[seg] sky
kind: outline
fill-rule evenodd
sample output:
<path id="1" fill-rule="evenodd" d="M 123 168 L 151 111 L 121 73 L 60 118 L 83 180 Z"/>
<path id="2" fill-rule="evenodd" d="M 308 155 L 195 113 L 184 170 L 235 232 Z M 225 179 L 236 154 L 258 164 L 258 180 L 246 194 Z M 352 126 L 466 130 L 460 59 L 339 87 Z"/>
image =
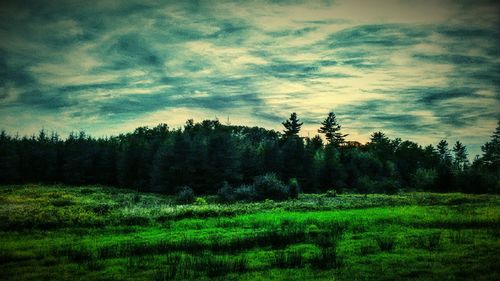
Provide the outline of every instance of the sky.
<path id="1" fill-rule="evenodd" d="M 134 1 L 13 1 L 0 3 L 0 128 L 11 134 L 30 135 L 40 130 L 55 131 L 64 136 L 70 132 L 83 130 L 94 136 L 108 136 L 131 131 L 137 127 L 166 123 L 172 128 L 181 127 L 190 117 L 196 121 L 218 118 L 223 122 L 282 130 L 281 123 L 295 111 L 304 123 L 301 135 L 314 137 L 321 122 L 330 111 L 334 112 L 348 140 L 367 141 L 373 132 L 381 131 L 391 138 L 409 139 L 424 145 L 447 139 L 451 144 L 458 140 L 466 144 L 471 155 L 479 154 L 481 145 L 489 139 L 500 116 L 500 5 L 494 1 L 413 1 L 406 0 L 336 1 Z"/>

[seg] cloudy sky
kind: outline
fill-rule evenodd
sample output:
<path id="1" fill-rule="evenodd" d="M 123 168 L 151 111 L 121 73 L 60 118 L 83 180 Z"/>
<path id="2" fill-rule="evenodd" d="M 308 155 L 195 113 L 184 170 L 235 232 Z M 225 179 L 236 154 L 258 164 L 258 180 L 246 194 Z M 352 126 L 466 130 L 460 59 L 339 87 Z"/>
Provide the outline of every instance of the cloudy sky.
<path id="1" fill-rule="evenodd" d="M 110 1 L 16 1 L 0 4 L 0 128 L 12 134 L 32 134 L 40 129 L 55 130 L 64 135 L 71 131 L 84 130 L 97 137 L 129 131 L 138 126 L 166 123 L 173 127 L 181 126 L 188 118 L 199 120 L 216 117 L 234 124 L 254 125 L 281 130 L 281 122 L 295 111 L 304 122 L 304 135 L 314 135 L 321 121 L 329 111 L 334 111 L 350 140 L 366 141 L 373 131 L 384 131 L 390 138 L 399 137 L 427 144 L 446 138 L 450 143 L 460 139 L 468 146 L 471 154 L 479 153 L 479 146 L 489 138 L 500 115 L 500 6 L 493 1 L 335 1 Z"/>

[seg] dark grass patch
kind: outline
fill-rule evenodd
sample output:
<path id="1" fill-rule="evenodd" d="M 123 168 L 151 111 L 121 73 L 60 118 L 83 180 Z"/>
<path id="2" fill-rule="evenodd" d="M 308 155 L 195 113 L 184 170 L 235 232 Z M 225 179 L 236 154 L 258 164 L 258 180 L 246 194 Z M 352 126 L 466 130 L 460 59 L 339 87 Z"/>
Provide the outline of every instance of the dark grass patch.
<path id="1" fill-rule="evenodd" d="M 185 209 L 179 210 L 166 214 L 160 215 L 156 220 L 161 223 L 167 221 L 176 221 L 184 219 L 193 218 L 201 218 L 222 217 L 234 217 L 237 215 L 245 213 L 244 211 L 240 210 L 233 209 L 215 208 L 214 209 L 208 208 L 203 208 L 199 209 L 193 208 L 194 209 L 187 208 Z"/>
<path id="2" fill-rule="evenodd" d="M 336 269 L 342 267 L 343 263 L 343 259 L 338 253 L 337 248 L 333 247 L 329 247 L 327 248 L 321 248 L 319 252 L 320 253 L 315 254 L 310 261 L 312 267 L 315 268 L 324 270 L 329 269 Z"/>
<path id="3" fill-rule="evenodd" d="M 364 223 L 358 223 L 350 225 L 349 229 L 352 233 L 357 234 L 364 233 L 368 230 L 368 226 Z"/>
<path id="4" fill-rule="evenodd" d="M 450 231 L 448 238 L 453 244 L 469 244 L 473 242 L 473 240 L 471 236 L 466 234 L 463 230 L 458 230 L 454 231 Z"/>
<path id="5" fill-rule="evenodd" d="M 71 199 L 65 198 L 61 198 L 57 199 L 51 200 L 51 204 L 56 207 L 64 207 L 73 205 L 74 203 Z"/>
<path id="6" fill-rule="evenodd" d="M 128 271 L 136 272 L 134 271 L 141 271 L 146 270 L 150 268 L 154 268 L 156 265 L 156 260 L 155 260 L 153 255 L 145 255 L 140 257 L 138 257 L 130 256 L 126 258 L 126 262 L 125 267 Z"/>
<path id="7" fill-rule="evenodd" d="M 72 245 L 61 249 L 59 253 L 65 256 L 72 262 L 76 263 L 81 266 L 83 266 L 90 271 L 94 271 L 102 269 L 104 265 L 102 260 L 97 249 L 93 247 L 89 247 L 77 246 Z"/>
<path id="8" fill-rule="evenodd" d="M 382 236 L 378 236 L 375 238 L 375 242 L 376 242 L 381 251 L 389 252 L 394 250 L 396 245 L 396 239 L 394 236 L 384 235 Z"/>
<path id="9" fill-rule="evenodd" d="M 379 247 L 370 243 L 371 244 L 364 244 L 359 248 L 359 252 L 361 256 L 364 256 L 377 253 L 379 251 Z"/>
<path id="10" fill-rule="evenodd" d="M 204 253 L 200 255 L 190 256 L 175 254 L 168 254 L 165 261 L 165 265 L 155 272 L 153 276 L 153 280 L 172 280 L 178 278 L 182 279 L 197 276 L 202 273 L 210 278 L 212 278 L 226 275 L 230 273 L 242 273 L 248 271 L 248 263 L 247 259 L 243 257 L 225 256 L 220 256 Z"/>
<path id="11" fill-rule="evenodd" d="M 416 237 L 412 239 L 411 238 L 410 244 L 414 247 L 420 249 L 425 249 L 431 251 L 437 250 L 439 248 L 441 240 L 441 232 L 436 232 L 432 233 Z"/>
<path id="12" fill-rule="evenodd" d="M 9 252 L 5 250 L 1 250 L 3 251 L 0 251 L 0 265 L 4 264 L 21 262 L 23 261 L 30 260 L 32 257 L 28 255 L 15 252 Z"/>
<path id="13" fill-rule="evenodd" d="M 120 223 L 129 226 L 147 226 L 151 224 L 151 219 L 148 217 L 133 215 L 129 216 L 126 216 L 120 219 Z"/>
<path id="14" fill-rule="evenodd" d="M 91 206 L 91 210 L 98 215 L 102 215 L 101 216 L 109 214 L 113 208 L 111 205 L 104 203 L 99 203 L 99 204 Z"/>
<path id="15" fill-rule="evenodd" d="M 82 188 L 81 190 L 80 188 L 80 193 L 83 195 L 89 195 L 95 193 L 95 190 L 88 188 Z"/>

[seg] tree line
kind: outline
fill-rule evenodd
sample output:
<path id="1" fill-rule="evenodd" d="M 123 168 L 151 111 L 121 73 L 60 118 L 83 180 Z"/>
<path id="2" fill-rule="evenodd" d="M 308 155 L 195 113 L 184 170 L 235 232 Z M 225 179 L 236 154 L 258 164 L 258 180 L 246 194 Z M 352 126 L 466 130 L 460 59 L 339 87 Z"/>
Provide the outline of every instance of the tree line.
<path id="1" fill-rule="evenodd" d="M 291 182 L 303 192 L 322 192 L 333 189 L 339 192 L 392 193 L 402 190 L 416 190 L 442 192 L 457 191 L 472 193 L 498 193 L 500 189 L 500 121 L 490 140 L 482 148 L 483 154 L 469 163 L 466 146 L 459 141 L 452 145 L 442 139 L 436 146 L 430 145 L 423 147 L 414 142 L 397 138 L 391 139 L 381 132 L 374 132 L 367 144 L 347 140 L 333 112 L 322 122 L 315 137 L 299 137 L 302 123 L 295 112 L 283 124 L 283 132 L 254 127 L 226 125 L 216 120 L 206 120 L 197 123 L 188 119 L 183 128 L 171 129 L 164 123 L 152 128 L 140 127 L 130 133 L 104 138 L 94 138 L 84 132 L 72 133 L 64 140 L 56 133 L 47 134 L 44 130 L 30 137 L 9 136 L 4 130 L 0 134 L 0 184 L 40 183 L 62 183 L 72 185 L 98 184 L 171 194 L 187 185 L 197 194 L 215 194 L 220 189 L 249 184 L 263 175 L 270 174 L 283 182 Z"/>

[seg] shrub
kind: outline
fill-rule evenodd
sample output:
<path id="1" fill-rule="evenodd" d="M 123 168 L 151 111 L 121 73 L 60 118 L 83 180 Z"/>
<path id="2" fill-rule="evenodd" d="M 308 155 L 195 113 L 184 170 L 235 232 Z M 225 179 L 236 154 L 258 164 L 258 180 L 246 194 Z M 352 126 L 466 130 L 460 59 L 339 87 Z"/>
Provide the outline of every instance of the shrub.
<path id="1" fill-rule="evenodd" d="M 233 189 L 226 182 L 218 192 L 219 199 L 223 202 L 242 201 L 263 201 L 267 199 L 274 200 L 284 200 L 288 199 L 292 192 L 292 198 L 297 198 L 300 188 L 295 178 L 290 181 L 291 185 L 290 187 L 286 186 L 275 174 L 269 173 L 255 178 L 253 185 L 247 185 L 245 184 Z"/>
<path id="2" fill-rule="evenodd" d="M 224 181 L 221 188 L 218 190 L 217 194 L 219 201 L 227 203 L 227 202 L 231 202 L 235 201 L 235 194 L 234 189 L 227 183 L 229 182 Z"/>
<path id="3" fill-rule="evenodd" d="M 297 199 L 300 192 L 300 186 L 297 179 L 295 178 L 291 178 L 289 181 L 288 185 L 289 187 L 289 192 L 290 198 L 295 199 Z"/>
<path id="4" fill-rule="evenodd" d="M 189 204 L 194 202 L 195 200 L 195 196 L 193 190 L 188 186 L 184 186 L 178 189 L 180 190 L 177 192 L 176 201 L 180 204 Z"/>
<path id="5" fill-rule="evenodd" d="M 260 201 L 261 200 L 267 199 L 280 200 L 284 200 L 288 199 L 289 195 L 289 190 L 287 186 L 281 181 L 278 178 L 275 173 L 269 173 L 264 175 L 255 177 L 253 186 L 255 190 L 256 199 Z"/>
<path id="6" fill-rule="evenodd" d="M 338 195 L 336 190 L 335 189 L 331 189 L 329 190 L 325 193 L 326 198 L 327 197 L 333 198 L 338 196 L 336 195 Z"/>
<path id="7" fill-rule="evenodd" d="M 253 201 L 257 199 L 257 197 L 255 189 L 253 185 L 241 185 L 234 190 L 234 200 L 241 201 Z"/>
<path id="8" fill-rule="evenodd" d="M 194 204 L 197 205 L 207 205 L 207 201 L 204 198 L 200 197 L 196 197 Z"/>

